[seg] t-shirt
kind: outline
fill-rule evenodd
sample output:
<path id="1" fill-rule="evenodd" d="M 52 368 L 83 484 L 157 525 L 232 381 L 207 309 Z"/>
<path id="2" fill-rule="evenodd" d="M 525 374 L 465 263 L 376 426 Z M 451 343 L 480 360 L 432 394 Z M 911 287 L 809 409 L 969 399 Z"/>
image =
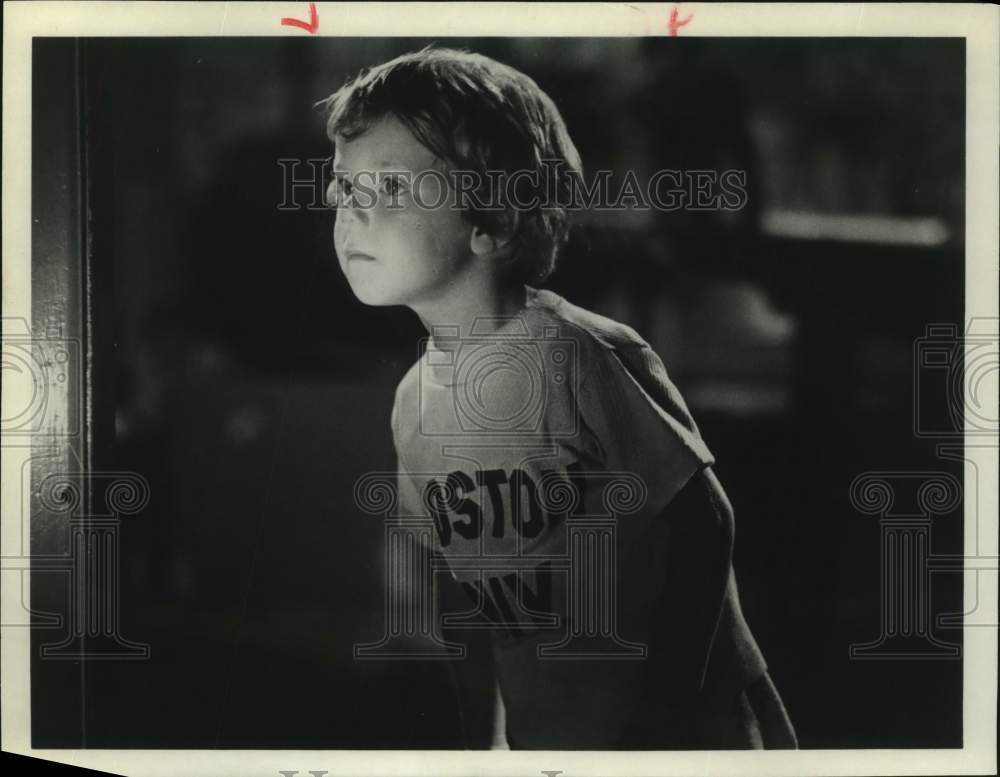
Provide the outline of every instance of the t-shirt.
<path id="1" fill-rule="evenodd" d="M 526 305 L 516 317 L 480 320 L 461 340 L 445 330 L 433 330 L 421 357 L 397 386 L 391 424 L 398 458 L 399 514 L 425 517 L 433 523 L 432 550 L 447 561 L 448 570 L 468 596 L 468 610 L 443 614 L 452 625 L 489 629 L 512 747 L 613 749 L 635 730 L 649 730 L 650 716 L 662 718 L 665 737 L 697 693 L 736 694 L 767 669 L 741 614 L 724 531 L 703 565 L 695 559 L 680 587 L 669 575 L 670 557 L 686 562 L 685 533 L 674 530 L 666 510 L 687 484 L 705 482 L 715 503 L 729 505 L 709 468 L 714 459 L 658 356 L 631 328 L 578 307 L 549 291 L 527 288 Z M 695 621 L 708 624 L 705 656 L 689 656 Z M 717 557 L 725 561 L 721 576 L 712 566 Z"/>

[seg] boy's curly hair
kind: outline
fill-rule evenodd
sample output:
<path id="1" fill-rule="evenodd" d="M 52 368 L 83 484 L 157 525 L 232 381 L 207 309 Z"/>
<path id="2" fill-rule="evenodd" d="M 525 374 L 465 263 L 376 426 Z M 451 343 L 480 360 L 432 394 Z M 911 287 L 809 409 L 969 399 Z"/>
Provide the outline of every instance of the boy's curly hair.
<path id="1" fill-rule="evenodd" d="M 511 268 L 524 283 L 539 283 L 554 269 L 556 257 L 568 234 L 569 216 L 566 205 L 573 197 L 569 176 L 583 174 L 580 156 L 553 101 L 529 77 L 511 67 L 479 54 L 456 49 L 428 47 L 402 55 L 361 73 L 319 104 L 327 110 L 327 133 L 330 138 L 354 139 L 387 115 L 394 116 L 409 129 L 418 141 L 455 169 L 477 172 L 484 189 L 471 194 L 482 202 L 496 203 L 497 192 L 490 192 L 487 171 L 501 171 L 507 174 L 522 171 L 537 175 L 540 190 L 533 190 L 524 175 L 519 176 L 516 202 L 527 203 L 537 194 L 538 206 L 525 208 L 502 200 L 503 209 L 464 208 L 464 219 L 490 234 L 512 234 Z M 548 179 L 548 191 L 540 191 Z M 550 166 L 547 176 L 542 166 Z"/>

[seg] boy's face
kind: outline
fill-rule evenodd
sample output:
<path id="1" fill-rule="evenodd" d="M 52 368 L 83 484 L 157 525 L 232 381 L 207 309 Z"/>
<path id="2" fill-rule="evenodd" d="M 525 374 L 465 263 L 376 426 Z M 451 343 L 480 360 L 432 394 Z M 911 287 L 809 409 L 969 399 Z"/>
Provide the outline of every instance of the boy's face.
<path id="1" fill-rule="evenodd" d="M 386 117 L 352 140 L 336 139 L 333 182 L 327 197 L 339 200 L 333 238 L 340 266 L 356 296 L 367 305 L 405 305 L 418 309 L 432 306 L 446 298 L 459 274 L 473 258 L 470 246 L 472 227 L 463 221 L 460 210 L 451 207 L 452 194 L 443 191 L 445 167 L 430 150 L 423 146 L 397 118 Z M 416 175 L 429 170 L 437 170 L 441 175 Z M 420 192 L 412 191 L 415 179 L 420 182 Z M 444 201 L 439 207 L 427 207 Z"/>

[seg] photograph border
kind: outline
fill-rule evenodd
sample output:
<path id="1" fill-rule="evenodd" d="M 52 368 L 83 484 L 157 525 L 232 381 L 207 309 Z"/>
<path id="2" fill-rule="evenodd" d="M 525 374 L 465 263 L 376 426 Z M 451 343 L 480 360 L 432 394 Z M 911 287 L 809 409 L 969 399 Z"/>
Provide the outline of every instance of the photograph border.
<path id="1" fill-rule="evenodd" d="M 962 37 L 966 39 L 965 321 L 987 319 L 997 342 L 1000 110 L 998 106 L 1000 7 L 970 4 L 501 3 L 315 3 L 318 29 L 281 23 L 281 19 L 310 19 L 309 3 L 63 2 L 3 3 L 3 317 L 31 321 L 31 50 L 34 36 L 365 36 L 380 37 L 525 36 L 661 36 L 712 37 Z M 782 776 L 899 774 L 996 774 L 997 630 L 964 625 L 964 746 L 960 749 L 634 752 L 532 751 L 182 750 L 87 750 L 30 748 L 30 629 L 4 627 L 2 637 L 2 749 L 58 762 L 129 775 L 234 774 L 275 777 L 283 772 L 327 772 L 331 775 L 565 775 L 668 775 L 697 774 Z M 965 486 L 977 490 L 977 498 L 965 500 L 965 558 L 998 557 L 997 441 L 966 436 Z M 5 557 L 22 545 L 22 479 L 32 448 L 2 447 L 2 539 Z M 997 571 L 978 570 L 979 587 L 965 586 L 965 609 L 979 607 L 984 622 L 997 623 Z M 3 623 L 30 605 L 30 571 L 5 572 L 2 594 Z M 17 407 L 18 398 L 4 390 L 3 407 Z"/>

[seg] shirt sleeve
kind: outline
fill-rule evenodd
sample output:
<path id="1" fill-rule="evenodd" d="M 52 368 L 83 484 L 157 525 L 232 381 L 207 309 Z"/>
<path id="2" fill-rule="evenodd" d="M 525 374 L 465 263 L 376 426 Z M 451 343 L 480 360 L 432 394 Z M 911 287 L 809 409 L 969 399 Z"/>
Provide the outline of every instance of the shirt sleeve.
<path id="1" fill-rule="evenodd" d="M 658 511 L 668 504 L 695 472 L 713 463 L 714 459 L 702 440 L 677 390 L 670 381 L 658 356 L 646 345 L 618 349 L 606 348 L 592 359 L 580 383 L 576 408 L 582 425 L 589 435 L 604 470 L 631 474 L 639 478 L 646 488 L 646 508 Z"/>

